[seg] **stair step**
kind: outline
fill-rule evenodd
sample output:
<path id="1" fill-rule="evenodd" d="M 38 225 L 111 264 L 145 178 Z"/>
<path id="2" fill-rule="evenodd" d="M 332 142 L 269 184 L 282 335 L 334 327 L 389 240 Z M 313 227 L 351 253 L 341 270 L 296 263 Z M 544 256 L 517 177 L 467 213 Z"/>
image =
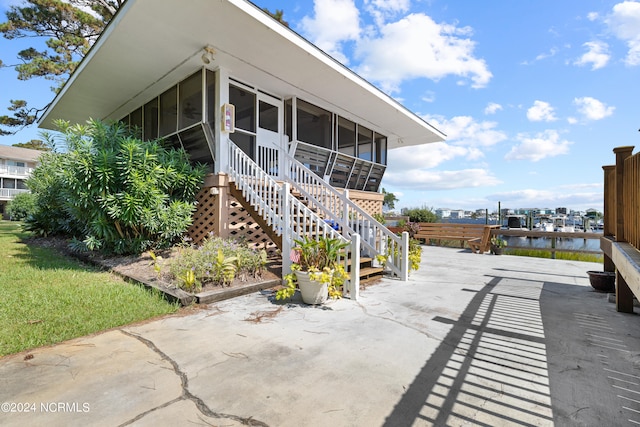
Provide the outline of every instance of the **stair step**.
<path id="1" fill-rule="evenodd" d="M 360 271 L 360 276 L 361 280 L 364 278 L 369 278 L 376 275 L 382 275 L 384 271 L 384 267 L 365 267 L 367 268 L 362 268 Z"/>

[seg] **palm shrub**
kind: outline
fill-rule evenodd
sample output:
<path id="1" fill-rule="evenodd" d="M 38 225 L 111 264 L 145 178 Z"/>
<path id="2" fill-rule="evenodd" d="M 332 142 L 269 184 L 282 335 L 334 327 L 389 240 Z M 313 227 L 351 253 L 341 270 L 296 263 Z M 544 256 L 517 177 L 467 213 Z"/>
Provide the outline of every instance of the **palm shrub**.
<path id="1" fill-rule="evenodd" d="M 140 253 L 150 248 L 166 247 L 183 233 L 191 223 L 196 193 L 200 189 L 204 175 L 204 166 L 191 166 L 185 151 L 165 147 L 162 140 L 143 141 L 133 136 L 125 126 L 119 123 L 107 124 L 97 121 L 90 121 L 85 125 L 72 125 L 60 120 L 57 124 L 67 148 L 67 152 L 44 155 L 41 164 L 26 183 L 38 197 L 37 211 L 27 227 L 41 234 L 64 234 L 73 238 L 72 246 L 79 250 L 94 250 L 99 248 L 119 254 Z"/>

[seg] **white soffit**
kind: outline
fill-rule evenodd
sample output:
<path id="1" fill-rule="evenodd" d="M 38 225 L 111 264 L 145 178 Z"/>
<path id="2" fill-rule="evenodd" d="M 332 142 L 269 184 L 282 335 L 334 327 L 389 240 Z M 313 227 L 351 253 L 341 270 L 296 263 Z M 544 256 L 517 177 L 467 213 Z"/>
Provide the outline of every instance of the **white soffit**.
<path id="1" fill-rule="evenodd" d="M 212 45 L 216 52 L 210 66 L 227 68 L 232 76 L 283 98 L 295 95 L 371 127 L 389 137 L 389 148 L 444 141 L 445 135 L 292 31 L 278 23 L 251 3 L 243 0 L 128 0 L 123 6 L 48 109 L 40 122 L 41 127 L 54 128 L 53 119 L 65 119 L 74 123 L 86 121 L 89 117 L 99 119 L 118 119 L 203 66 L 201 56 L 205 45 Z"/>

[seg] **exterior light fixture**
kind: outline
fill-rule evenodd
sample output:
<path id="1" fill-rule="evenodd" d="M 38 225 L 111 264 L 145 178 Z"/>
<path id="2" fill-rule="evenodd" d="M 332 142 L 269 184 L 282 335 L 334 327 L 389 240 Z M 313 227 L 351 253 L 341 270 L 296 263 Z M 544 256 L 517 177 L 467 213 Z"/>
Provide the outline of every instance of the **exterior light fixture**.
<path id="1" fill-rule="evenodd" d="M 213 47 L 209 45 L 208 45 L 203 48 L 204 53 L 202 54 L 201 59 L 204 64 L 209 64 L 215 59 L 214 57 L 215 51 Z"/>

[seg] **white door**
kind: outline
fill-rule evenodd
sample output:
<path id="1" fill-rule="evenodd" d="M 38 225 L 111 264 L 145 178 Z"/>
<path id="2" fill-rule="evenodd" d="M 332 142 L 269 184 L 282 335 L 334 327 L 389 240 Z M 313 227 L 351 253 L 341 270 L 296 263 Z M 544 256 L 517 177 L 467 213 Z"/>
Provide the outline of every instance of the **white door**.
<path id="1" fill-rule="evenodd" d="M 283 127 L 283 114 L 282 101 L 278 99 L 260 92 L 257 93 L 258 106 L 258 124 L 256 137 L 257 141 L 257 154 L 258 164 L 271 175 L 277 176 L 281 170 L 280 163 L 281 159 L 279 153 L 282 148 L 281 144 Z"/>

